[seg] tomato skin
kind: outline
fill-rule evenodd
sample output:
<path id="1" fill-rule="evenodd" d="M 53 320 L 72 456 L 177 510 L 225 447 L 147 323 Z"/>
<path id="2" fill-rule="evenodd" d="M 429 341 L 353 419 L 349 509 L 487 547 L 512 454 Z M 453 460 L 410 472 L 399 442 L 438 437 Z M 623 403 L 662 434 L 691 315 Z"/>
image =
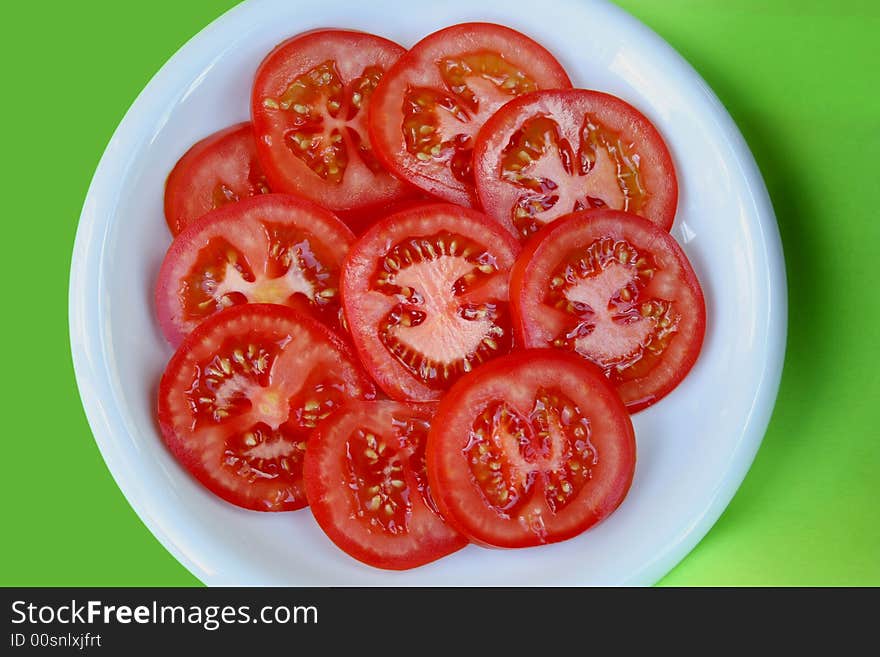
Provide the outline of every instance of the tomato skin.
<path id="1" fill-rule="evenodd" d="M 573 89 L 541 91 L 517 97 L 489 119 L 478 134 L 474 151 L 474 170 L 478 196 L 485 213 L 498 221 L 514 234 L 523 237 L 512 218 L 517 200 L 527 195 L 522 187 L 502 177 L 502 156 L 512 137 L 529 118 L 541 116 L 554 121 L 564 137 L 574 149 L 574 159 L 577 159 L 579 136 L 585 116 L 589 115 L 627 144 L 634 144 L 640 160 L 639 177 L 648 197 L 643 208 L 628 210 L 646 218 L 667 231 L 672 228 L 678 200 L 678 184 L 673 160 L 668 148 L 655 126 L 635 107 L 612 95 L 592 90 Z M 557 194 L 567 183 L 555 180 L 560 186 L 547 194 Z M 585 188 L 578 187 L 583 195 L 579 199 L 587 209 Z M 570 214 L 576 208 L 571 207 L 558 210 L 561 215 Z M 579 186 L 591 178 L 577 177 Z M 539 164 L 535 171 L 540 176 L 542 172 Z M 624 210 L 623 206 L 607 208 Z"/>
<path id="2" fill-rule="evenodd" d="M 382 390 L 393 399 L 401 401 L 430 402 L 440 398 L 442 391 L 430 387 L 413 376 L 393 360 L 377 336 L 370 297 L 374 291 L 368 284 L 391 247 L 396 243 L 407 238 L 428 235 L 445 229 L 477 241 L 494 254 L 503 273 L 503 300 L 506 304 L 507 284 L 506 272 L 516 258 L 520 247 L 516 240 L 479 212 L 445 203 L 417 204 L 384 218 L 374 225 L 353 245 L 343 265 L 340 285 L 343 307 L 352 340 L 364 366 Z"/>
<path id="3" fill-rule="evenodd" d="M 195 144 L 182 156 L 170 173 L 166 182 L 164 200 L 164 211 L 167 223 L 172 235 L 177 235 L 195 220 L 218 207 L 216 198 L 220 185 L 224 185 L 227 193 L 235 194 L 239 199 L 270 192 L 265 177 L 257 158 L 253 129 L 249 122 L 237 124 L 208 136 Z"/>
<path id="4" fill-rule="evenodd" d="M 525 35 L 504 26 L 488 23 L 464 23 L 445 28 L 426 36 L 401 57 L 392 70 L 387 73 L 377 88 L 369 112 L 369 133 L 376 154 L 390 172 L 438 198 L 461 206 L 480 208 L 473 184 L 467 184 L 453 177 L 445 167 L 440 170 L 426 170 L 416 156 L 408 152 L 401 126 L 403 96 L 407 89 L 416 86 L 444 90 L 445 86 L 435 63 L 449 55 L 460 55 L 467 52 L 489 52 L 500 53 L 504 59 L 521 69 L 528 72 L 540 89 L 571 88 L 571 82 L 563 67 L 548 50 Z"/>
<path id="5" fill-rule="evenodd" d="M 301 481 L 296 483 L 297 493 L 279 501 L 268 497 L 274 491 L 270 482 L 259 482 L 243 487 L 235 482 L 235 478 L 221 472 L 219 448 L 214 445 L 228 439 L 223 426 L 207 428 L 216 430 L 212 433 L 199 434 L 191 405 L 181 384 L 192 379 L 194 364 L 216 352 L 221 341 L 247 331 L 266 332 L 282 336 L 296 333 L 305 336 L 310 344 L 334 355 L 347 395 L 352 398 L 371 399 L 375 398 L 375 387 L 361 368 L 347 344 L 320 322 L 283 306 L 272 304 L 248 304 L 229 308 L 209 318 L 186 337 L 168 363 L 159 384 L 158 392 L 157 419 L 165 444 L 181 465 L 205 487 L 219 497 L 237 506 L 256 511 L 293 511 L 308 505 Z M 279 372 L 277 376 L 297 381 L 309 374 L 299 370 Z"/>
<path id="6" fill-rule="evenodd" d="M 410 466 L 405 466 L 400 476 L 406 481 L 408 498 L 413 505 L 409 515 L 410 531 L 396 535 L 373 525 L 367 526 L 358 520 L 359 507 L 344 462 L 346 453 L 352 449 L 349 440 L 352 432 L 364 427 L 375 431 L 380 440 L 387 441 L 390 421 L 411 418 L 428 423 L 437 407 L 432 404 L 413 404 L 390 401 L 350 401 L 341 410 L 318 426 L 309 442 L 304 465 L 304 478 L 307 496 L 315 519 L 330 539 L 347 554 L 368 565 L 381 569 L 404 570 L 424 565 L 459 550 L 467 544 L 467 540 L 448 526 L 419 491 Z M 411 452 L 405 450 L 403 458 L 412 463 Z M 424 436 L 415 448 L 424 449 Z"/>
<path id="7" fill-rule="evenodd" d="M 354 237 L 349 228 L 330 212 L 305 199 L 291 195 L 279 194 L 268 194 L 262 196 L 243 200 L 215 210 L 198 219 L 177 236 L 165 255 L 157 280 L 154 296 L 158 321 L 167 340 L 175 347 L 201 320 L 187 319 L 183 310 L 184 296 L 181 282 L 196 265 L 199 251 L 216 238 L 227 240 L 234 247 L 242 250 L 259 280 L 272 280 L 264 270 L 257 269 L 257 263 L 268 262 L 265 253 L 260 253 L 255 240 L 264 239 L 261 233 L 260 222 L 268 220 L 275 224 L 303 231 L 326 252 L 322 263 L 339 267 Z M 276 298 L 262 300 L 290 305 L 318 317 L 316 310 L 298 295 L 290 299 Z M 335 326 L 333 318 L 319 317 Z"/>
<path id="8" fill-rule="evenodd" d="M 435 202 L 423 194 L 414 191 L 410 197 L 391 203 L 368 207 L 362 210 L 340 213 L 340 217 L 356 236 L 360 237 L 374 225 L 386 217 L 401 211 L 416 207 L 428 203 Z"/>
<path id="9" fill-rule="evenodd" d="M 599 369 L 577 357 L 553 350 L 523 350 L 489 362 L 455 384 L 440 402 L 428 439 L 426 458 L 429 484 L 436 503 L 446 522 L 474 543 L 494 548 L 521 548 L 563 541 L 578 535 L 604 519 L 619 507 L 630 489 L 635 472 L 636 446 L 632 424 L 624 406 Z M 592 426 L 592 442 L 598 444 L 599 462 L 602 466 L 558 515 L 547 513 L 542 533 L 535 533 L 526 519 L 517 515 L 506 516 L 489 506 L 467 464 L 466 448 L 472 438 L 471 425 L 490 403 L 505 401 L 515 406 L 528 403 L 541 386 L 557 387 L 588 410 L 586 414 Z"/>
<path id="10" fill-rule="evenodd" d="M 682 334 L 683 339 L 672 351 L 673 356 L 640 379 L 630 380 L 616 386 L 630 413 L 635 413 L 656 403 L 670 393 L 688 374 L 698 359 L 705 333 L 706 311 L 704 296 L 698 280 L 683 250 L 669 233 L 642 217 L 614 210 L 598 209 L 573 213 L 546 226 L 528 241 L 511 271 L 510 286 L 514 327 L 518 342 L 526 348 L 549 348 L 552 336 L 537 318 L 546 317 L 541 308 L 540 296 L 550 272 L 565 252 L 570 252 L 602 236 L 631 241 L 637 247 L 646 248 L 656 257 L 662 256 L 666 266 L 678 278 L 673 288 L 679 292 L 678 302 L 686 309 Z M 660 372 L 660 381 L 650 379 L 652 372 Z M 671 296 L 673 289 L 666 289 L 666 295 Z"/>
<path id="11" fill-rule="evenodd" d="M 373 172 L 353 151 L 353 142 L 347 137 L 345 142 L 348 155 L 347 168 L 339 184 L 323 179 L 288 150 L 284 143 L 285 136 L 290 130 L 284 115 L 278 110 L 265 107 L 265 99 L 281 96 L 294 80 L 327 61 L 333 60 L 341 75 L 343 84 L 348 84 L 368 66 L 379 65 L 387 72 L 406 49 L 384 38 L 358 31 L 335 29 L 315 29 L 292 37 L 279 44 L 265 57 L 256 72 L 251 101 L 252 115 L 258 157 L 274 190 L 301 195 L 344 216 L 351 212 L 355 219 L 360 211 L 391 203 L 406 198 L 412 193 L 409 187 L 384 170 Z M 362 144 L 369 144 L 366 126 L 366 112 L 363 108 L 354 118 L 344 124 L 358 134 Z"/>

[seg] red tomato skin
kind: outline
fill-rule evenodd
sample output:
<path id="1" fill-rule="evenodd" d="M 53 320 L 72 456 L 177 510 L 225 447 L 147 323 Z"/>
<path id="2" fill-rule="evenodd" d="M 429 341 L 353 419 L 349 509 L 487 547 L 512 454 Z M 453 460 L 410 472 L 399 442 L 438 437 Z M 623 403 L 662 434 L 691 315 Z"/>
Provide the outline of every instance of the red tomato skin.
<path id="1" fill-rule="evenodd" d="M 386 235 L 394 235 L 397 240 L 403 235 L 395 235 L 395 228 L 408 219 L 417 215 L 428 216 L 435 211 L 444 212 L 453 211 L 465 218 L 471 225 L 469 230 L 479 227 L 492 236 L 487 245 L 498 244 L 506 253 L 517 254 L 521 251 L 518 241 L 506 232 L 498 228 L 494 222 L 477 211 L 445 203 L 416 203 L 380 220 L 365 232 L 355 243 L 349 252 L 343 265 L 340 286 L 343 308 L 353 343 L 362 363 L 382 391 L 393 400 L 415 402 L 430 402 L 438 400 L 442 394 L 403 372 L 399 377 L 385 375 L 381 370 L 381 359 L 374 356 L 377 350 L 384 348 L 364 338 L 363 333 L 357 329 L 355 324 L 359 319 L 352 302 L 348 301 L 360 295 L 362 289 L 359 283 L 369 275 L 372 255 L 369 251 L 371 245 L 385 243 L 390 245 L 392 238 Z"/>
<path id="2" fill-rule="evenodd" d="M 320 217 L 322 222 L 326 223 L 338 237 L 338 243 L 348 249 L 356 238 L 348 227 L 331 212 L 306 199 L 291 194 L 269 194 L 244 200 L 213 210 L 192 223 L 175 238 L 165 255 L 157 279 L 154 292 L 154 300 L 158 322 L 167 341 L 173 346 L 179 345 L 186 335 L 175 315 L 180 311 L 174 301 L 175 295 L 168 291 L 177 289 L 178 281 L 176 277 L 175 265 L 199 239 L 203 235 L 208 235 L 218 226 L 265 206 L 278 204 L 293 214 L 300 212 Z M 315 313 L 304 302 L 296 305 L 297 310 L 316 317 Z"/>
<path id="3" fill-rule="evenodd" d="M 157 420 L 164 443 L 174 457 L 200 484 L 220 498 L 236 506 L 254 511 L 275 512 L 254 500 L 236 496 L 222 486 L 206 472 L 199 458 L 200 452 L 187 448 L 186 441 L 176 432 L 174 416 L 168 402 L 172 393 L 175 373 L 180 370 L 189 351 L 200 344 L 206 335 L 210 334 L 217 325 L 230 321 L 246 313 L 271 319 L 293 318 L 300 325 L 321 338 L 331 343 L 358 371 L 359 383 L 364 392 L 364 398 L 371 399 L 375 397 L 376 391 L 372 381 L 367 374 L 360 369 L 357 359 L 348 344 L 319 321 L 285 307 L 273 304 L 246 304 L 231 307 L 209 318 L 186 336 L 166 366 L 158 386 Z M 293 511 L 306 507 L 308 502 L 303 500 L 298 503 L 287 505 L 283 511 Z"/>
<path id="4" fill-rule="evenodd" d="M 338 513 L 327 500 L 331 490 L 330 478 L 322 469 L 322 458 L 335 458 L 332 431 L 346 421 L 345 412 L 357 413 L 359 408 L 368 408 L 372 404 L 386 404 L 409 410 L 416 417 L 430 418 L 436 410 L 436 404 L 430 403 L 419 404 L 387 401 L 367 402 L 351 401 L 340 413 L 320 424 L 315 430 L 306 453 L 304 468 L 304 479 L 311 510 L 316 520 L 330 540 L 346 553 L 366 565 L 385 570 L 407 570 L 428 564 L 457 551 L 467 545 L 469 541 L 449 527 L 435 530 L 431 537 L 423 536 L 418 548 L 403 555 L 393 555 L 381 550 L 381 546 L 373 548 L 366 547 L 356 540 L 347 532 L 339 528 L 333 518 Z M 437 516 L 437 524 L 442 526 L 443 520 Z M 422 509 L 422 514 L 429 511 Z"/>
<path id="5" fill-rule="evenodd" d="M 438 199 L 466 207 L 480 208 L 480 202 L 474 190 L 457 181 L 453 184 L 422 175 L 395 155 L 405 149 L 399 129 L 396 134 L 391 134 L 396 126 L 392 126 L 397 117 L 389 111 L 391 90 L 390 79 L 400 75 L 410 66 L 418 70 L 426 66 L 422 53 L 430 54 L 448 41 L 455 43 L 463 41 L 462 48 L 468 48 L 474 39 L 473 34 L 483 34 L 482 39 L 476 39 L 480 49 L 486 49 L 483 40 L 496 44 L 516 43 L 518 48 L 529 51 L 527 58 L 519 63 L 539 62 L 542 69 L 541 88 L 571 88 L 572 84 L 565 70 L 550 51 L 525 35 L 505 26 L 491 23 L 474 22 L 460 24 L 441 29 L 425 37 L 400 58 L 391 71 L 387 73 L 375 91 L 369 112 L 369 131 L 375 154 L 390 172 Z"/>
<path id="6" fill-rule="evenodd" d="M 354 235 L 360 237 L 374 225 L 386 217 L 401 211 L 431 202 L 436 202 L 420 192 L 414 191 L 409 197 L 390 203 L 371 206 L 361 210 L 338 213 L 340 217 L 352 231 Z"/>
<path id="7" fill-rule="evenodd" d="M 210 197 L 214 190 L 198 187 L 193 179 L 193 171 L 210 168 L 213 159 L 225 154 L 226 159 L 234 161 L 238 170 L 236 177 L 259 177 L 264 176 L 257 160 L 256 147 L 251 122 L 244 122 L 229 127 L 204 138 L 192 146 L 180 159 L 170 173 L 166 181 L 164 199 L 164 212 L 169 229 L 175 236 L 200 217 L 214 209 L 213 203 Z M 240 183 L 240 180 L 228 182 Z"/>
<path id="8" fill-rule="evenodd" d="M 361 50 L 372 48 L 383 53 L 381 58 L 389 62 L 397 60 L 406 50 L 401 46 L 387 39 L 361 31 L 332 28 L 318 28 L 297 34 L 278 44 L 263 60 L 256 71 L 251 100 L 251 115 L 255 133 L 257 154 L 273 190 L 304 196 L 335 212 L 345 220 L 352 219 L 352 226 L 357 229 L 361 212 L 370 212 L 378 207 L 408 198 L 413 193 L 411 187 L 386 171 L 374 176 L 369 185 L 354 190 L 342 189 L 346 178 L 336 189 L 324 182 L 302 163 L 294 162 L 288 166 L 297 174 L 283 172 L 274 153 L 271 124 L 261 100 L 276 83 L 272 80 L 280 75 L 279 69 L 290 69 L 293 74 L 301 74 L 327 59 L 312 52 L 318 51 L 327 44 L 341 44 L 340 48 L 347 49 L 356 48 L 350 43 L 361 41 Z M 305 63 L 299 67 L 289 62 L 304 59 Z"/>
<path id="9" fill-rule="evenodd" d="M 582 359 L 553 350 L 525 349 L 486 363 L 456 383 L 441 400 L 428 439 L 426 458 L 429 484 L 436 504 L 446 522 L 471 542 L 486 548 L 513 549 L 560 542 L 576 537 L 605 519 L 618 508 L 631 488 L 635 473 L 637 449 L 634 430 L 625 407 L 598 367 Z M 462 495 L 457 486 L 452 485 L 443 464 L 443 452 L 450 449 L 444 436 L 444 430 L 458 413 L 462 398 L 470 388 L 477 388 L 491 378 L 509 373 L 516 368 L 528 364 L 531 358 L 538 358 L 548 363 L 558 363 L 561 367 L 575 368 L 589 385 L 592 393 L 612 410 L 619 437 L 620 460 L 625 464 L 617 473 L 608 487 L 608 493 L 603 504 L 564 530 L 555 532 L 545 542 L 528 535 L 487 535 L 480 526 L 482 520 L 465 518 L 457 510 L 456 500 Z M 495 401 L 486 394 L 485 401 Z M 459 440 L 451 449 L 458 449 Z"/>
<path id="10" fill-rule="evenodd" d="M 629 126 L 649 145 L 656 170 L 666 175 L 660 179 L 652 178 L 648 183 L 651 187 L 659 189 L 659 195 L 655 190 L 650 209 L 644 216 L 668 232 L 673 226 L 678 200 L 678 181 L 672 156 L 662 136 L 652 122 L 633 106 L 614 95 L 592 90 L 573 89 L 539 91 L 521 96 L 513 100 L 492 116 L 484 125 L 477 137 L 474 149 L 474 174 L 479 201 L 487 215 L 497 220 L 516 236 L 517 232 L 509 216 L 510 208 L 499 203 L 495 151 L 499 141 L 509 134 L 520 112 L 533 106 L 536 114 L 554 115 L 545 106 L 555 105 L 562 106 L 583 102 L 595 107 L 617 118 L 621 126 Z"/>
<path id="11" fill-rule="evenodd" d="M 528 293 L 527 279 L 530 268 L 553 240 L 564 241 L 573 247 L 573 241 L 565 239 L 571 228 L 579 223 L 585 227 L 592 221 L 615 221 L 621 217 L 655 234 L 657 240 L 665 244 L 681 269 L 685 284 L 693 293 L 698 311 L 694 319 L 694 330 L 695 340 L 681 364 L 679 375 L 654 392 L 650 398 L 626 402 L 627 411 L 633 414 L 652 406 L 672 392 L 691 370 L 699 357 L 706 330 L 706 306 L 701 286 L 686 256 L 676 241 L 668 233 L 652 230 L 655 224 L 639 216 L 608 209 L 596 209 L 577 212 L 546 225 L 525 244 L 520 256 L 511 271 L 510 284 L 511 305 L 514 329 L 518 344 L 525 348 L 540 348 L 544 347 L 529 320 L 529 314 L 524 312 L 522 300 Z"/>

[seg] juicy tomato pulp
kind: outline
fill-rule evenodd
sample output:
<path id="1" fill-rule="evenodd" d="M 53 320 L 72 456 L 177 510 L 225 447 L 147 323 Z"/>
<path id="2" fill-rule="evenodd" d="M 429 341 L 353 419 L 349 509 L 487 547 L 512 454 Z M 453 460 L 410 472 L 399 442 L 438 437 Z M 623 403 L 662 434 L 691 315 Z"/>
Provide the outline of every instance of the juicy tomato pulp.
<path id="1" fill-rule="evenodd" d="M 553 347 L 578 354 L 601 367 L 632 413 L 649 406 L 670 392 L 687 374 L 699 355 L 705 328 L 705 304 L 699 283 L 683 251 L 667 232 L 641 217 L 612 210 L 597 210 L 575 213 L 555 223 L 529 243 L 511 272 L 511 296 L 518 339 L 524 347 Z"/>
<path id="2" fill-rule="evenodd" d="M 327 535 L 343 550 L 355 558 L 372 566 L 396 570 L 417 567 L 460 549 L 468 542 L 443 521 L 429 492 L 424 455 L 429 423 L 435 409 L 434 405 L 416 405 L 390 401 L 349 402 L 316 430 L 309 443 L 304 466 L 306 492 L 315 518 Z"/>
<path id="3" fill-rule="evenodd" d="M 340 319 L 339 270 L 354 236 L 348 228 L 331 213 L 307 201 L 289 195 L 272 194 L 240 202 L 213 212 L 199 220 L 178 236 L 168 251 L 161 267 L 156 290 L 156 302 L 159 321 L 167 340 L 175 345 L 203 320 L 229 306 L 252 302 L 275 303 L 292 306 L 311 313 L 331 326 L 338 326 Z"/>
<path id="4" fill-rule="evenodd" d="M 490 220 L 475 211 L 445 204 L 428 204 L 399 212 L 374 225 L 353 247 L 343 267 L 341 281 L 344 311 L 355 346 L 366 368 L 388 395 L 398 400 L 428 401 L 437 399 L 455 380 L 485 361 L 509 351 L 512 345 L 507 296 L 507 274 L 519 250 L 517 241 Z"/>
<path id="5" fill-rule="evenodd" d="M 455 385 L 441 402 L 429 435 L 426 455 L 429 484 L 441 513 L 456 529 L 475 542 L 498 547 L 521 547 L 556 542 L 575 536 L 607 516 L 619 506 L 631 486 L 635 464 L 634 431 L 627 411 L 598 369 L 571 355 L 548 350 L 534 350 L 513 354 L 489 363 Z"/>
<path id="6" fill-rule="evenodd" d="M 595 91 L 568 90 L 538 92 L 511 102 L 489 120 L 479 134 L 474 152 L 474 167 L 478 195 L 485 212 L 521 238 L 526 238 L 547 224 L 574 211 L 595 208 L 606 208 L 628 211 L 644 217 L 666 230 L 672 227 L 677 203 L 677 181 L 671 157 L 660 135 L 647 118 L 619 98 Z"/>
<path id="7" fill-rule="evenodd" d="M 337 212 L 356 211 L 393 202 L 410 194 L 410 189 L 386 171 L 374 154 L 367 133 L 367 109 L 378 82 L 403 53 L 403 48 L 385 39 L 364 33 L 335 30 L 318 30 L 294 37 L 281 44 L 267 56 L 258 69 L 252 94 L 252 114 L 258 150 L 273 189 L 303 195 Z"/>
<path id="8" fill-rule="evenodd" d="M 332 414 L 345 400 L 373 398 L 375 389 L 345 347 L 324 325 L 281 305 L 251 304 L 229 309 L 205 321 L 186 338 L 165 369 L 159 388 L 158 415 L 163 436 L 172 453 L 202 484 L 227 501 L 246 508 L 263 511 L 294 510 L 307 505 L 302 476 L 303 461 L 309 436 L 318 422 Z"/>
<path id="9" fill-rule="evenodd" d="M 178 162 L 167 178 L 165 190 L 164 209 L 167 223 L 173 235 L 177 235 L 192 222 L 210 211 L 239 200 L 270 192 L 265 175 L 257 159 L 256 147 L 251 123 L 242 123 L 216 133 L 193 145 Z"/>
<path id="10" fill-rule="evenodd" d="M 570 88 L 571 84 L 563 68 L 547 50 L 524 35 L 499 25 L 470 23 L 446 28 L 423 39 L 398 61 L 376 90 L 370 112 L 370 135 L 378 156 L 388 168 L 400 177 L 432 194 L 461 205 L 473 205 L 475 198 L 471 161 L 475 135 L 486 120 L 503 105 L 517 96 L 540 89 Z"/>

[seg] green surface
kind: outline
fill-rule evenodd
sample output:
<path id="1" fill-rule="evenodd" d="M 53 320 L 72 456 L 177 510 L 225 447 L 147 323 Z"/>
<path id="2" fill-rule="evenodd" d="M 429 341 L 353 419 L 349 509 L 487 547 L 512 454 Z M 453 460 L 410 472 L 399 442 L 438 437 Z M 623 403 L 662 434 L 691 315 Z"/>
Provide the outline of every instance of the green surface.
<path id="1" fill-rule="evenodd" d="M 663 582 L 672 585 L 750 584 L 807 585 L 880 584 L 880 459 L 877 278 L 880 135 L 880 95 L 878 88 L 880 5 L 870 2 L 829 3 L 819 0 L 623 0 L 620 4 L 658 31 L 696 67 L 727 106 L 751 146 L 767 182 L 778 216 L 787 260 L 791 315 L 788 349 L 779 402 L 758 458 L 732 504 L 706 538 Z M 198 583 L 157 542 L 132 511 L 111 478 L 89 432 L 74 382 L 67 336 L 67 293 L 69 262 L 79 212 L 94 168 L 114 129 L 137 94 L 168 57 L 203 26 L 234 4 L 231 0 L 154 0 L 148 3 L 85 2 L 13 3 L 4 8 L 5 36 L 0 42 L 4 72 L 4 153 L 6 251 L 3 260 L 6 303 L 2 325 L 5 364 L 2 577 L 2 585 L 186 585 Z"/>

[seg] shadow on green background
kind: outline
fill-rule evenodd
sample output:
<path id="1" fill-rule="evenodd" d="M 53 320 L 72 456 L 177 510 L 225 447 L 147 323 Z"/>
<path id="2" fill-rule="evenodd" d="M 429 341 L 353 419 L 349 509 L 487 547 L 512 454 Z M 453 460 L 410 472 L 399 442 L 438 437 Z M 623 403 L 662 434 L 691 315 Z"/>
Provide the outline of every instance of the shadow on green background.
<path id="1" fill-rule="evenodd" d="M 735 499 L 708 536 L 662 583 L 674 585 L 731 584 L 880 584 L 880 523 L 878 519 L 880 452 L 877 326 L 878 162 L 880 158 L 880 99 L 875 78 L 880 59 L 874 44 L 880 29 L 880 5 L 868 1 L 832 5 L 814 0 L 622 0 L 618 3 L 659 32 L 695 66 L 729 109 L 757 158 L 776 208 L 786 256 L 789 285 L 790 327 L 785 369 L 776 411 L 758 458 Z M 61 2 L 49 12 L 33 2 L 8 9 L 10 25 L 18 25 L 0 45 L 13 102 L 4 103 L 6 196 L 4 269 L 8 299 L 3 321 L 5 440 L 3 489 L 6 538 L 2 543 L 3 585 L 184 585 L 197 583 L 143 527 L 113 482 L 89 433 L 74 383 L 67 337 L 67 280 L 76 221 L 94 168 L 113 130 L 136 95 L 165 60 L 192 35 L 234 3 L 228 0 L 156 1 L 149 3 Z"/>

